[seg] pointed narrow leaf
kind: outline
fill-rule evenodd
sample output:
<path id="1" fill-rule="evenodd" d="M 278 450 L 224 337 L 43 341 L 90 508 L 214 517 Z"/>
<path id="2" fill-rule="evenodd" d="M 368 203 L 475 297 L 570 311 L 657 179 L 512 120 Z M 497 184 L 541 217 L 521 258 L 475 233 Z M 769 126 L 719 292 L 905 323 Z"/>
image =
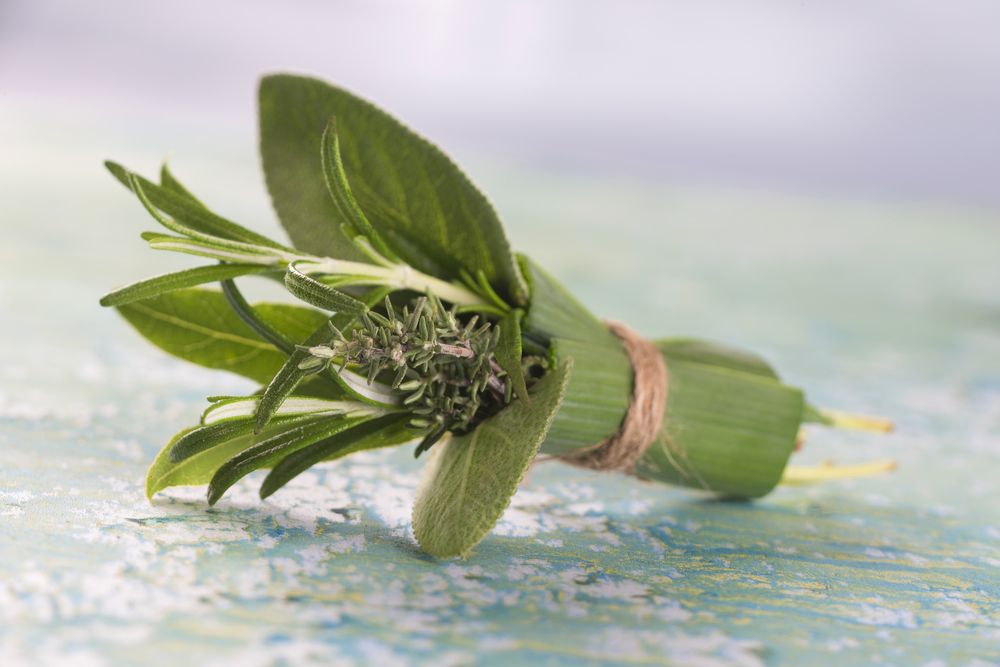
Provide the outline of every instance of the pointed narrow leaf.
<path id="1" fill-rule="evenodd" d="M 284 246 L 213 213 L 200 204 L 192 201 L 189 197 L 158 185 L 126 169 L 117 163 L 106 161 L 105 165 L 112 174 L 127 187 L 131 190 L 133 180 L 138 183 L 151 205 L 184 225 L 200 232 L 227 239 L 286 250 L 292 250 Z"/>
<path id="2" fill-rule="evenodd" d="M 332 312 L 358 315 L 369 310 L 367 306 L 361 301 L 341 291 L 319 282 L 298 270 L 293 263 L 288 267 L 285 277 L 285 285 L 294 296 L 312 305 Z"/>
<path id="3" fill-rule="evenodd" d="M 163 189 L 187 198 L 193 203 L 197 204 L 203 207 L 206 206 L 180 182 L 174 176 L 165 161 L 161 167 L 160 178 L 160 185 Z"/>
<path id="4" fill-rule="evenodd" d="M 270 344 L 262 340 L 232 312 L 221 292 L 191 288 L 174 291 L 149 299 L 120 306 L 118 310 L 140 334 L 168 353 L 206 367 L 232 371 L 261 383 L 266 382 L 282 367 L 286 357 Z M 304 331 L 312 331 L 327 319 L 315 310 L 282 304 L 257 304 L 256 309 L 264 318 L 280 328 L 292 340 L 302 340 Z"/>
<path id="5" fill-rule="evenodd" d="M 262 160 L 265 175 L 278 215 L 297 247 L 318 255 L 347 258 L 361 256 L 340 231 L 346 221 L 328 195 L 319 157 L 323 132 L 331 116 L 336 118 L 344 166 L 361 210 L 396 255 L 418 270 L 449 280 L 459 280 L 462 268 L 474 275 L 480 268 L 506 302 L 517 305 L 526 301 L 526 290 L 497 215 L 487 200 L 443 152 L 373 105 L 345 91 L 315 79 L 286 75 L 272 75 L 262 79 L 259 92 Z"/>
<path id="6" fill-rule="evenodd" d="M 465 555 L 490 531 L 505 510 L 537 452 L 562 401 L 573 364 L 569 362 L 551 371 L 535 385 L 530 401 L 514 402 L 467 434 L 455 437 L 435 447 L 423 475 L 413 512 L 414 533 L 423 550 L 437 557 Z"/>
<path id="7" fill-rule="evenodd" d="M 239 419 L 230 419 L 199 427 L 187 432 L 175 441 L 169 452 L 169 458 L 172 463 L 178 463 L 204 451 L 233 439 L 243 436 L 251 435 L 253 430 L 253 420 L 249 417 Z M 297 417 L 285 418 L 280 421 L 276 419 L 271 423 L 275 426 L 289 427 L 295 424 L 301 424 L 317 418 L 311 415 L 301 415 Z"/>
<path id="8" fill-rule="evenodd" d="M 516 309 L 510 311 L 499 321 L 500 335 L 495 352 L 496 361 L 508 375 L 513 385 L 514 392 L 519 399 L 525 400 L 528 396 L 524 375 L 521 363 L 522 349 L 520 322 L 523 315 L 523 311 Z"/>
<path id="9" fill-rule="evenodd" d="M 140 236 L 148 242 L 151 249 L 179 252 L 214 259 L 223 262 L 257 264 L 272 267 L 276 267 L 296 258 L 287 253 L 259 246 L 255 246 L 229 241 L 211 241 L 151 232 L 144 232 Z"/>
<path id="10" fill-rule="evenodd" d="M 162 275 L 140 281 L 118 289 L 101 298 L 100 304 L 105 307 L 122 305 L 154 297 L 172 291 L 250 274 L 267 272 L 270 268 L 257 264 L 220 264 L 200 267 Z"/>
<path id="11" fill-rule="evenodd" d="M 365 422 L 348 430 L 336 434 L 331 437 L 287 455 L 275 466 L 265 479 L 260 489 L 261 499 L 268 497 L 295 477 L 316 464 L 340 458 L 349 454 L 382 447 L 398 445 L 414 439 L 414 432 L 405 425 L 410 418 L 408 414 L 391 414 L 377 419 Z"/>
<path id="12" fill-rule="evenodd" d="M 352 236 L 361 235 L 369 239 L 376 251 L 391 261 L 399 261 L 393 251 L 387 246 L 378 233 L 372 226 L 358 204 L 353 193 L 344 167 L 340 149 L 340 142 L 336 128 L 335 119 L 331 119 L 327 125 L 322 138 L 321 151 L 324 178 L 329 192 L 341 216 L 353 230 Z"/>
<path id="13" fill-rule="evenodd" d="M 262 440 L 238 453 L 219 467 L 210 481 L 208 491 L 208 503 L 213 506 L 230 487 L 247 474 L 261 468 L 271 466 L 286 455 L 373 418 L 369 416 L 357 417 L 334 416 L 308 420 L 291 428 L 283 430 L 272 437 Z"/>
<path id="14" fill-rule="evenodd" d="M 227 439 L 222 439 L 212 446 L 191 455 L 178 462 L 171 461 L 170 453 L 177 442 L 196 429 L 187 429 L 175 435 L 159 453 L 147 473 L 146 486 L 147 497 L 151 498 L 154 494 L 163 489 L 174 486 L 192 486 L 208 484 L 217 470 L 227 461 L 256 442 L 270 438 L 285 430 L 297 427 L 299 420 L 293 419 L 283 423 L 275 423 L 262 433 L 256 436 L 246 433 Z"/>

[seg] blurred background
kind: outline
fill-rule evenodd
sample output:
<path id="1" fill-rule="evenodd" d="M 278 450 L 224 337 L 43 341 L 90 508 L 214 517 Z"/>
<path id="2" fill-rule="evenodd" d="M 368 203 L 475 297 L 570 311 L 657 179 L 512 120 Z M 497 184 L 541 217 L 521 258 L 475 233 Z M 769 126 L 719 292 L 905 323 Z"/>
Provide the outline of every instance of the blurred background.
<path id="1" fill-rule="evenodd" d="M 967 0 L 959 10 L 941 2 L 677 2 L 588 0 L 488 2 L 426 1 L 265 2 L 261 0 L 157 3 L 101 0 L 84 4 L 48 0 L 4 0 L 0 5 L 0 89 L 5 114 L 51 114 L 67 125 L 113 119 L 142 128 L 162 123 L 195 125 L 243 137 L 254 134 L 254 85 L 261 72 L 280 70 L 315 73 L 377 101 L 460 156 L 483 152 L 538 166 L 696 184 L 726 185 L 814 193 L 1000 205 L 996 176 L 1000 171 L 1000 43 L 996 38 L 1000 9 L 990 0 Z"/>

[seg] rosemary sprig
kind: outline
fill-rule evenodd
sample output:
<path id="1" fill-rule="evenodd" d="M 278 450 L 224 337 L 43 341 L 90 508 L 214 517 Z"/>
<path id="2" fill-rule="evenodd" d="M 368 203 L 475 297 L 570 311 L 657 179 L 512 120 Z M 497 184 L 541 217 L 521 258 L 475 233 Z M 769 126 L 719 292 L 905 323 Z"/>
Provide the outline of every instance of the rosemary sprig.
<path id="1" fill-rule="evenodd" d="M 260 91 L 261 151 L 268 190 L 293 245 L 281 244 L 214 213 L 164 166 L 157 184 L 109 161 L 106 166 L 166 231 L 141 234 L 151 248 L 190 254 L 214 263 L 133 283 L 103 297 L 102 305 L 116 307 L 139 332 L 167 352 L 204 366 L 236 372 L 261 384 L 251 396 L 212 398 L 198 425 L 178 433 L 159 454 L 146 476 L 148 496 L 175 485 L 208 485 L 208 502 L 215 503 L 237 480 L 258 469 L 271 468 L 259 492 L 268 497 L 310 466 L 368 449 L 414 442 L 417 456 L 434 446 L 414 509 L 414 534 L 424 549 L 436 556 L 466 554 L 494 526 L 538 452 L 561 458 L 617 437 L 634 406 L 637 376 L 621 342 L 561 285 L 526 257 L 513 255 L 490 203 L 441 151 L 371 104 L 315 79 L 275 74 L 262 80 Z M 887 421 L 813 408 L 799 389 L 783 384 L 772 367 L 754 354 L 703 341 L 671 339 L 642 347 L 659 368 L 661 357 L 670 373 L 664 405 L 652 405 L 653 424 L 630 471 L 642 477 L 737 497 L 762 497 L 779 483 L 805 483 L 885 471 L 887 463 L 808 469 L 786 466 L 804 423 L 879 431 L 892 427 Z M 296 304 L 249 304 L 235 282 L 251 275 L 280 280 Z M 219 282 L 222 293 L 198 286 Z"/>

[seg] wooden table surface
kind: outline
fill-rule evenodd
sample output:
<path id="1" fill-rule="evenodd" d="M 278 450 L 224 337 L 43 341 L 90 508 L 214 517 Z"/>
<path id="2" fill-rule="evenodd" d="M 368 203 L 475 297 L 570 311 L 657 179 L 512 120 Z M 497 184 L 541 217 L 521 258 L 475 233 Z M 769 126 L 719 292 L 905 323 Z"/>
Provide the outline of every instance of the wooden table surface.
<path id="1" fill-rule="evenodd" d="M 601 316 L 624 320 L 649 336 L 688 334 L 758 349 L 819 405 L 891 416 L 899 429 L 888 437 L 815 430 L 796 463 L 897 458 L 900 469 L 890 476 L 804 488 L 784 488 L 756 503 L 722 503 L 681 491 L 547 463 L 536 467 L 493 534 L 466 560 L 436 562 L 416 550 L 408 516 L 419 468 L 406 450 L 360 456 L 307 473 L 265 503 L 256 499 L 257 478 L 239 484 L 214 510 L 206 509 L 202 489 L 171 490 L 149 505 L 142 495 L 145 468 L 169 435 L 198 417 L 205 395 L 247 391 L 246 382 L 170 359 L 141 341 L 115 313 L 99 309 L 96 298 L 111 287 L 189 262 L 147 251 L 137 234 L 154 225 L 99 165 L 108 156 L 150 173 L 168 148 L 178 175 L 221 212 L 267 233 L 275 230 L 253 154 L 254 136 L 190 126 L 150 127 L 126 118 L 92 120 L 0 110 L 0 476 L 0 664 L 163 665 L 399 664 L 958 665 L 1000 665 L 1000 215 L 948 206 L 780 196 L 524 169 L 484 156 L 461 159 L 499 207 L 514 243 L 559 276 Z"/>

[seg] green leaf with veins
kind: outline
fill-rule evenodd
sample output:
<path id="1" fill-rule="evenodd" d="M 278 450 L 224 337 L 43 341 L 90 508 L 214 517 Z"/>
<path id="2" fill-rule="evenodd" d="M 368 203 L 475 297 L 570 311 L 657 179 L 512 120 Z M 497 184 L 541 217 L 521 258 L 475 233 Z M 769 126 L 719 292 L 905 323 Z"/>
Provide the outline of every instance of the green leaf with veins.
<path id="1" fill-rule="evenodd" d="M 481 269 L 489 282 L 507 302 L 517 305 L 526 301 L 526 289 L 497 215 L 485 197 L 444 153 L 377 107 L 341 89 L 312 78 L 287 75 L 274 75 L 263 78 L 259 88 L 261 151 L 265 176 L 278 216 L 298 248 L 313 254 L 355 259 L 363 256 L 341 232 L 341 224 L 350 224 L 329 195 L 320 155 L 324 130 L 332 118 L 336 119 L 340 151 L 356 202 L 372 226 L 397 256 L 418 270 L 448 280 L 459 280 L 463 270 L 474 276 Z"/>
<path id="2" fill-rule="evenodd" d="M 530 401 L 516 401 L 466 434 L 455 437 L 435 447 L 423 475 L 413 512 L 414 533 L 423 550 L 437 557 L 465 555 L 490 531 L 505 510 L 537 452 L 561 403 L 573 362 L 568 361 L 544 376 L 533 388 Z"/>
<path id="3" fill-rule="evenodd" d="M 202 366 L 231 371 L 261 383 L 267 383 L 285 362 L 286 356 L 264 341 L 233 312 L 220 292 L 195 288 L 174 291 L 149 299 L 120 306 L 118 310 L 140 334 L 168 353 Z M 312 309 L 289 305 L 264 303 L 254 306 L 259 315 L 292 340 L 302 341 L 327 319 L 323 314 Z"/>

